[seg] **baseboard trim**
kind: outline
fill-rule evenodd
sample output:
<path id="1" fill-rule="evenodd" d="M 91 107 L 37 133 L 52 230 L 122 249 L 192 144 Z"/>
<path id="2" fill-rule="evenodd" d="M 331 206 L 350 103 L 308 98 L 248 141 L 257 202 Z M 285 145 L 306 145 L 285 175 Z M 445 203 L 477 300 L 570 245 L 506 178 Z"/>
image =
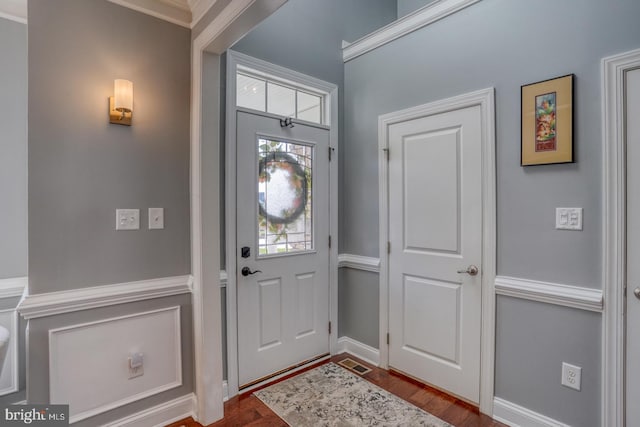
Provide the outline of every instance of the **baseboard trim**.
<path id="1" fill-rule="evenodd" d="M 28 277 L 16 277 L 12 278 L 0 279 L 0 299 L 12 298 L 17 297 L 21 297 L 27 287 L 28 281 Z"/>
<path id="2" fill-rule="evenodd" d="M 189 417 L 195 417 L 196 397 L 192 392 L 191 394 L 186 395 L 120 419 L 103 425 L 103 427 L 162 427 Z"/>
<path id="3" fill-rule="evenodd" d="M 338 354 L 343 353 L 348 353 L 363 360 L 364 361 L 375 366 L 379 366 L 380 359 L 379 350 L 355 340 L 348 337 L 340 337 L 337 341 Z"/>
<path id="4" fill-rule="evenodd" d="M 108 285 L 24 296 L 17 308 L 18 312 L 26 319 L 30 319 L 113 305 L 182 294 L 191 293 L 193 280 L 192 276 L 187 275 Z"/>
<path id="5" fill-rule="evenodd" d="M 493 418 L 498 421 L 513 427 L 570 427 L 570 426 L 538 413 L 503 399 L 496 397 L 494 399 L 494 409 Z"/>
<path id="6" fill-rule="evenodd" d="M 225 379 L 223 382 L 223 402 L 225 402 L 229 400 L 228 383 L 227 379 L 226 381 Z"/>
<path id="7" fill-rule="evenodd" d="M 599 312 L 603 312 L 603 293 L 601 289 L 596 289 L 581 287 L 510 277 L 502 276 L 497 276 L 495 282 L 495 288 L 496 294 L 569 307 L 590 311 Z"/>
<path id="8" fill-rule="evenodd" d="M 363 256 L 350 254 L 338 254 L 338 268 L 342 268 L 344 267 L 366 271 L 377 273 L 379 273 L 380 269 L 380 259 L 376 258 Z"/>

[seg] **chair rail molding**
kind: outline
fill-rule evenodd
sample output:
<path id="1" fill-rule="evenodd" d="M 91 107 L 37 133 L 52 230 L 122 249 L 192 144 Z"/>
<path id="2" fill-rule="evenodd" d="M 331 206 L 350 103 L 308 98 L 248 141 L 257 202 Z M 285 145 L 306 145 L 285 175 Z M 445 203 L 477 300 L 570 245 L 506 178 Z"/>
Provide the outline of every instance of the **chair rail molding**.
<path id="1" fill-rule="evenodd" d="M 15 297 L 21 297 L 27 287 L 28 283 L 28 277 L 16 277 L 14 278 L 0 279 L 0 299 L 3 299 Z"/>
<path id="2" fill-rule="evenodd" d="M 0 18 L 4 18 L 10 20 L 24 24 L 27 24 L 27 0 L 4 0 L 0 2 Z"/>
<path id="3" fill-rule="evenodd" d="M 378 258 L 357 255 L 351 254 L 338 254 L 338 267 L 343 269 L 343 267 L 366 271 L 377 273 L 379 273 L 380 269 L 380 259 Z"/>
<path id="4" fill-rule="evenodd" d="M 624 425 L 624 411 L 625 399 L 624 388 L 625 332 L 624 307 L 625 303 L 624 284 L 626 269 L 626 151 L 625 128 L 625 78 L 627 72 L 640 67 L 640 49 L 602 59 L 601 69 L 602 80 L 603 160 L 603 268 L 604 298 L 606 302 L 603 319 L 602 360 L 603 395 L 602 425 L 616 427 Z"/>
<path id="5" fill-rule="evenodd" d="M 602 290 L 583 287 L 579 287 L 553 283 L 503 276 L 496 276 L 495 285 L 496 294 L 574 308 L 597 312 L 603 312 L 603 295 Z"/>
<path id="6" fill-rule="evenodd" d="M 343 61 L 346 62 L 410 33 L 433 23 L 449 16 L 459 11 L 480 1 L 481 0 L 436 0 L 428 5 L 369 34 L 357 40 L 343 48 Z"/>
<path id="7" fill-rule="evenodd" d="M 30 319 L 101 307 L 163 297 L 191 293 L 193 280 L 190 275 L 163 278 L 108 285 L 68 290 L 24 296 L 18 305 L 17 310 L 25 319 Z"/>

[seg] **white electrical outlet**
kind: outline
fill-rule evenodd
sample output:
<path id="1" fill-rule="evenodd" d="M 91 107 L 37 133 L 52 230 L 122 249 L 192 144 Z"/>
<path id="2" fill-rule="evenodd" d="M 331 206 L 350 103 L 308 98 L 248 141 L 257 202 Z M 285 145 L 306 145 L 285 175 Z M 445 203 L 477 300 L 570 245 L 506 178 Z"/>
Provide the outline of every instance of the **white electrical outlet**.
<path id="1" fill-rule="evenodd" d="M 148 208 L 148 229 L 164 229 L 164 208 Z"/>
<path id="2" fill-rule="evenodd" d="M 139 215 L 139 209 L 116 209 L 116 230 L 137 230 L 140 228 L 139 223 L 140 216 Z"/>
<path id="3" fill-rule="evenodd" d="M 556 208 L 556 229 L 573 230 L 583 230 L 583 208 Z"/>
<path id="4" fill-rule="evenodd" d="M 129 374 L 128 378 L 130 379 L 142 376 L 144 373 L 144 353 L 132 353 L 128 359 Z"/>
<path id="5" fill-rule="evenodd" d="M 567 387 L 580 391 L 581 387 L 581 372 L 582 368 L 580 367 L 563 362 L 562 365 L 562 379 L 561 384 Z"/>

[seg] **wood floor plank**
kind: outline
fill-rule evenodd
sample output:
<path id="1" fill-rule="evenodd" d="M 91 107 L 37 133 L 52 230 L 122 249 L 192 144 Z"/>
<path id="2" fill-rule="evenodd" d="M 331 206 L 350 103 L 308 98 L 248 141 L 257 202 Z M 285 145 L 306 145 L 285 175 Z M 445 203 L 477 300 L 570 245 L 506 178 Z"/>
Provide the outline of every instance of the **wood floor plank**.
<path id="1" fill-rule="evenodd" d="M 336 363 L 346 358 L 350 358 L 365 366 L 369 367 L 372 371 L 362 376 L 367 380 L 457 427 L 508 427 L 479 412 L 478 408 L 470 404 L 399 373 L 387 371 L 367 363 L 353 356 L 346 354 L 332 356 L 331 361 Z M 243 426 L 278 427 L 287 427 L 286 423 L 257 398 L 251 394 L 234 397 L 224 404 L 225 417 L 221 420 L 206 427 L 239 427 Z M 190 418 L 189 418 L 166 427 L 204 427 Z M 278 382 L 316 367 L 327 362 L 322 362 L 277 381 Z"/>

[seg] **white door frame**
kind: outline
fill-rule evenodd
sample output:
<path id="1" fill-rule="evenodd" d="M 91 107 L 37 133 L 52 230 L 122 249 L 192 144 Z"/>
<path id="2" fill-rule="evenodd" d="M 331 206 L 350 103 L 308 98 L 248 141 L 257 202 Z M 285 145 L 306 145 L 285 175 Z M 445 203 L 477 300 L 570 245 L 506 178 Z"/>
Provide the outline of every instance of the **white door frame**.
<path id="1" fill-rule="evenodd" d="M 602 348 L 602 380 L 603 384 L 602 397 L 602 425 L 615 427 L 624 425 L 625 393 L 624 389 L 625 379 L 625 319 L 624 315 L 626 264 L 626 195 L 625 86 L 625 78 L 628 71 L 640 68 L 640 49 L 602 59 L 602 105 L 603 127 L 603 196 L 604 200 L 603 225 L 604 248 L 603 257 L 604 310 Z"/>
<path id="2" fill-rule="evenodd" d="M 495 159 L 495 111 L 494 88 L 485 89 L 379 116 L 378 123 L 379 153 L 379 194 L 380 276 L 380 322 L 379 331 L 380 367 L 388 368 L 389 347 L 387 343 L 387 336 L 389 321 L 389 255 L 386 250 L 389 239 L 389 197 L 387 151 L 389 147 L 388 130 L 393 124 L 459 109 L 479 106 L 482 114 L 482 171 L 483 210 L 482 239 L 483 243 L 482 276 L 481 362 L 480 377 L 480 412 L 493 415 L 495 332 L 495 295 L 494 284 L 496 272 L 496 190 Z"/>
<path id="3" fill-rule="evenodd" d="M 236 83 L 235 76 L 238 65 L 302 86 L 306 86 L 324 94 L 324 116 L 328 119 L 330 147 L 334 148 L 329 166 L 330 233 L 332 237 L 332 243 L 329 253 L 329 319 L 332 324 L 332 331 L 329 344 L 331 355 L 337 351 L 338 306 L 338 172 L 339 152 L 338 129 L 338 86 L 274 64 L 254 58 L 228 49 L 227 54 L 226 113 L 225 209 L 226 256 L 227 286 L 227 387 L 229 397 L 237 395 L 239 387 L 238 380 L 238 338 L 236 273 L 237 267 L 236 212 L 236 113 L 238 109 L 236 105 Z"/>

